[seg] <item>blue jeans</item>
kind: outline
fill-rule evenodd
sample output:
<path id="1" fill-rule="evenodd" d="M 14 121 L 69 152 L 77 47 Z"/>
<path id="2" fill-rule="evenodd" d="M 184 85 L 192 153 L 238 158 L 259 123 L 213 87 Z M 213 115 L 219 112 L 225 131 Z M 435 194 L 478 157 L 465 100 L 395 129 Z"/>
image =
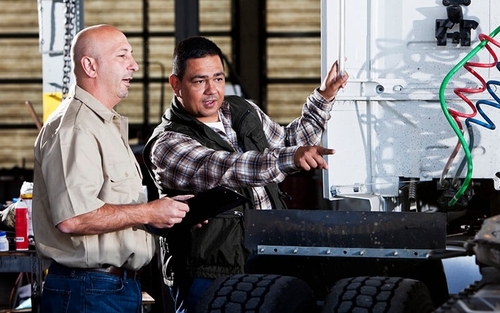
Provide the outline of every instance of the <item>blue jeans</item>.
<path id="1" fill-rule="evenodd" d="M 41 303 L 41 312 L 48 313 L 116 313 L 120 312 L 127 313 L 141 313 L 142 297 L 140 280 L 127 277 L 121 277 L 109 274 L 89 271 L 65 267 L 53 262 L 49 269 L 43 288 Z"/>

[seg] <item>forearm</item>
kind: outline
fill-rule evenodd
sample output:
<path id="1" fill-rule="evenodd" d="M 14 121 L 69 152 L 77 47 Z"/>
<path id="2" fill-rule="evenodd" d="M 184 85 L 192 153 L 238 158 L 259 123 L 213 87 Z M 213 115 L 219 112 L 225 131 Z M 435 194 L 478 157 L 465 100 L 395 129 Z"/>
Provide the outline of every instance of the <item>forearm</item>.
<path id="1" fill-rule="evenodd" d="M 221 174 L 220 183 L 226 186 L 231 187 L 249 186 L 254 187 L 264 186 L 270 183 L 279 183 L 283 181 L 286 176 L 299 170 L 296 165 L 293 158 L 297 147 L 284 147 L 277 149 L 267 149 L 261 153 L 254 151 L 249 151 L 243 154 L 241 159 L 239 159 L 230 166 L 228 170 Z M 249 166 L 245 166 L 242 164 L 249 164 Z"/>
<path id="2" fill-rule="evenodd" d="M 147 214 L 141 214 L 142 212 L 146 213 L 148 207 L 144 204 L 128 205 L 118 205 L 104 204 L 103 206 L 91 212 L 73 217 L 62 222 L 57 225 L 58 229 L 63 232 L 79 235 L 92 235 L 116 231 L 128 228 L 137 225 L 148 224 Z"/>
<path id="3" fill-rule="evenodd" d="M 307 100 L 302 109 L 302 116 L 291 123 L 287 127 L 288 134 L 291 139 L 290 145 L 306 146 L 309 145 L 318 145 L 321 141 L 322 135 L 331 116 L 330 112 L 333 107 L 333 101 L 328 101 L 320 95 L 317 89 L 308 96 Z"/>
<path id="4" fill-rule="evenodd" d="M 302 109 L 302 115 L 294 120 L 286 126 L 280 126 L 273 121 L 269 117 L 263 119 L 264 130 L 268 139 L 271 148 L 287 146 L 302 146 L 317 145 L 320 143 L 322 135 L 331 116 L 330 112 L 333 107 L 333 101 L 328 101 L 322 97 L 318 90 L 314 90 L 308 97 Z"/>
<path id="5" fill-rule="evenodd" d="M 217 151 L 203 146 L 194 140 L 180 141 L 164 143 L 154 147 L 155 155 L 152 160 L 156 177 L 166 188 L 198 192 L 222 184 L 229 187 L 252 186 L 262 186 L 272 182 L 282 181 L 287 174 L 297 170 L 293 162 L 293 156 L 296 148 L 283 148 L 272 150 L 267 150 L 262 153 L 255 151 L 250 151 L 243 153 L 233 153 L 226 151 Z"/>

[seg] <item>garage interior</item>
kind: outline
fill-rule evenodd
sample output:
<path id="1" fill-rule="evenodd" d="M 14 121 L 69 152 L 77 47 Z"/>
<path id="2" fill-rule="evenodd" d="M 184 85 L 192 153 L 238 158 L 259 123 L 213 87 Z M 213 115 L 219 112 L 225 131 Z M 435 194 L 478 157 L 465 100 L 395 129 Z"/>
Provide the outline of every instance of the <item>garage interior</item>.
<path id="1" fill-rule="evenodd" d="M 472 291 L 480 293 L 490 278 L 497 296 L 500 289 L 500 241 L 484 242 L 495 258 L 494 276 L 487 272 L 480 284 L 470 289 L 468 283 L 479 280 L 489 254 L 474 252 L 471 238 L 482 231 L 483 222 L 500 213 L 500 172 L 498 168 L 497 138 L 485 129 L 476 133 L 475 155 L 475 177 L 459 197 L 448 171 L 459 146 L 451 128 L 445 123 L 438 90 L 446 72 L 483 39 L 478 34 L 486 34 L 499 23 L 499 1 L 441 0 L 408 1 L 270 0 L 0 0 L 0 108 L 0 199 L 4 209 L 19 196 L 21 185 L 33 179 L 33 147 L 40 127 L 50 109 L 46 104 L 59 104 L 66 87 L 63 63 L 47 62 L 48 58 L 63 56 L 61 30 L 55 24 L 80 28 L 98 24 L 110 24 L 124 32 L 132 46 L 139 69 L 131 83 L 129 95 L 114 108 L 129 119 L 129 145 L 139 148 L 136 159 L 142 163 L 141 147 L 174 97 L 168 82 L 173 50 L 178 41 L 193 35 L 205 36 L 217 43 L 225 55 L 226 94 L 235 93 L 253 101 L 282 126 L 300 115 L 305 98 L 321 83 L 321 72 L 336 54 L 341 12 L 339 3 L 347 3 L 349 37 L 345 37 L 350 79 L 347 88 L 339 95 L 325 137 L 332 134 L 336 141 L 325 141 L 337 151 L 328 171 L 304 171 L 287 177 L 279 186 L 291 197 L 284 199 L 290 210 L 254 210 L 245 216 L 252 239 L 254 274 L 297 276 L 319 291 L 316 303 L 327 308 L 333 305 L 324 295 L 334 293 L 340 277 L 353 277 L 352 285 L 360 285 L 356 278 L 365 276 L 363 284 L 381 283 L 376 277 L 403 277 L 425 282 L 436 306 L 445 303 L 440 313 L 457 304 L 448 302 L 450 295 L 462 297 L 454 300 L 472 299 Z M 37 271 L 32 255 L 25 260 L 16 255 L 7 262 L 0 251 L 0 313 L 12 312 L 25 298 L 23 287 L 40 285 L 30 274 Z M 156 256 L 141 277 L 143 288 L 154 300 L 144 305 L 144 312 L 173 312 L 171 301 L 161 281 L 160 262 Z M 143 172 L 149 199 L 155 199 L 157 194 L 147 172 Z M 77 10 L 79 20 L 53 9 L 62 6 Z M 470 87 L 478 83 L 461 73 L 453 78 Z M 0 231 L 7 231 L 14 252 L 13 228 L 0 222 Z M 497 79 L 500 68 L 498 62 L 485 76 Z M 24 271 L 15 271 L 17 263 L 27 264 Z M 490 299 L 500 307 L 500 296 Z M 455 177 L 459 181 L 464 178 L 459 169 Z M 343 201 L 324 200 L 323 193 L 328 197 Z M 483 237 L 492 237 L 486 227 Z M 500 220 L 490 225 L 500 228 Z"/>
<path id="2" fill-rule="evenodd" d="M 121 114 L 129 117 L 130 125 L 130 144 L 137 144 L 137 134 L 149 130 L 159 122 L 173 95 L 168 84 L 168 76 L 171 70 L 171 57 L 176 41 L 191 35 L 203 35 L 216 42 L 225 54 L 228 84 L 238 85 L 242 95 L 254 101 L 279 123 L 287 124 L 300 114 L 302 105 L 310 92 L 320 84 L 320 0 L 299 1 L 269 0 L 249 1 L 225 0 L 214 1 L 202 0 L 169 0 L 117 1 L 107 0 L 91 1 L 77 0 L 83 7 L 84 26 L 106 23 L 116 26 L 126 34 L 134 49 L 134 55 L 140 67 L 133 80 L 130 95 L 115 109 Z M 39 29 L 37 0 L 7 0 L 1 1 L 0 38 L 0 90 L 2 94 L 0 104 L 3 109 L 0 118 L 1 143 L 3 148 L 0 152 L 0 164 L 2 183 L 11 178 L 29 180 L 33 161 L 32 147 L 38 131 L 26 101 L 30 102 L 38 119 L 43 120 L 43 91 L 42 57 L 39 46 Z M 18 192 L 15 184 L 5 183 L 0 190 L 1 199 L 7 201 Z M 312 198 L 300 202 L 310 207 Z M 54 93 L 60 92 L 62 81 L 58 87 L 55 83 Z"/>
<path id="3" fill-rule="evenodd" d="M 168 76 L 171 70 L 171 57 L 176 42 L 191 35 L 205 36 L 217 43 L 226 55 L 227 84 L 235 86 L 234 91 L 252 100 L 280 124 L 287 124 L 300 114 L 302 105 L 310 92 L 320 84 L 320 0 L 257 0 L 253 1 L 235 0 L 92 0 L 1 0 L 0 5 L 0 98 L 0 142 L 3 148 L 0 152 L 0 199 L 5 209 L 13 198 L 18 198 L 22 181 L 33 181 L 33 147 L 38 131 L 37 124 L 43 123 L 44 115 L 43 65 L 40 44 L 41 39 L 40 6 L 50 7 L 51 3 L 72 2 L 82 8 L 83 27 L 104 23 L 115 26 L 124 32 L 134 49 L 134 56 L 140 67 L 133 80 L 129 96 L 115 108 L 119 113 L 128 117 L 130 122 L 130 144 L 135 145 L 159 122 L 173 95 L 168 82 Z M 329 205 L 321 197 L 321 172 L 311 171 L 290 176 L 280 185 L 291 197 L 286 203 L 293 209 L 316 209 Z M 0 273 L 0 309 L 9 309 L 19 301 L 15 299 L 17 288 L 28 279 L 19 273 Z M 153 312 L 161 312 L 163 304 L 157 287 L 146 282 L 144 288 L 158 301 L 148 308 Z M 62 82 L 53 86 L 54 98 L 60 90 Z M 12 228 L 0 223 L 0 230 L 12 232 Z M 151 277 L 158 274 L 157 269 L 151 268 Z"/>

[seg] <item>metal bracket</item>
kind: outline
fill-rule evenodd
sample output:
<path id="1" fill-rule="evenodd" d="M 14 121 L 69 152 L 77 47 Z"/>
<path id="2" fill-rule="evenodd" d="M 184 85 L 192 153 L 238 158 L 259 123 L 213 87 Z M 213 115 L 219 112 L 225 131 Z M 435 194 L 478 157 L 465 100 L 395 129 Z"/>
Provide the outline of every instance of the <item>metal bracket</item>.
<path id="1" fill-rule="evenodd" d="M 436 37 L 438 46 L 445 46 L 447 43 L 447 39 L 452 39 L 452 44 L 461 44 L 461 46 L 471 46 L 471 29 L 476 29 L 478 25 L 478 22 L 471 20 L 467 20 L 463 19 L 463 14 L 461 5 L 467 6 L 472 2 L 469 0 L 443 0 L 443 5 L 447 7 L 447 19 L 436 19 L 435 36 Z M 459 31 L 448 33 L 448 29 L 453 28 L 455 24 L 459 24 Z"/>
<path id="2" fill-rule="evenodd" d="M 352 248 L 330 247 L 311 247 L 289 246 L 257 245 L 257 255 L 297 256 L 322 257 L 342 257 L 385 258 L 408 259 L 427 259 L 429 254 L 429 249 L 388 249 L 366 248 Z"/>

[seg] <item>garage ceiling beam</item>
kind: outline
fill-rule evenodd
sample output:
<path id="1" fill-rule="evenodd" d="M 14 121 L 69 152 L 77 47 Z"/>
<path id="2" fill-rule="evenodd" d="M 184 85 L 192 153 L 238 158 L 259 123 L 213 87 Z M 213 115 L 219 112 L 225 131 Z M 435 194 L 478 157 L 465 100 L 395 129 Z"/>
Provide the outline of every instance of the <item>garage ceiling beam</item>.
<path id="1" fill-rule="evenodd" d="M 266 0 L 234 0 L 232 9 L 233 49 L 233 61 L 235 69 L 239 76 L 241 85 L 244 87 L 246 94 L 245 96 L 253 101 L 265 110 L 266 106 L 266 92 L 267 94 L 266 73 Z"/>
<path id="2" fill-rule="evenodd" d="M 199 36 L 199 0 L 175 0 L 175 33 L 176 43 L 188 37 L 193 36 Z"/>

